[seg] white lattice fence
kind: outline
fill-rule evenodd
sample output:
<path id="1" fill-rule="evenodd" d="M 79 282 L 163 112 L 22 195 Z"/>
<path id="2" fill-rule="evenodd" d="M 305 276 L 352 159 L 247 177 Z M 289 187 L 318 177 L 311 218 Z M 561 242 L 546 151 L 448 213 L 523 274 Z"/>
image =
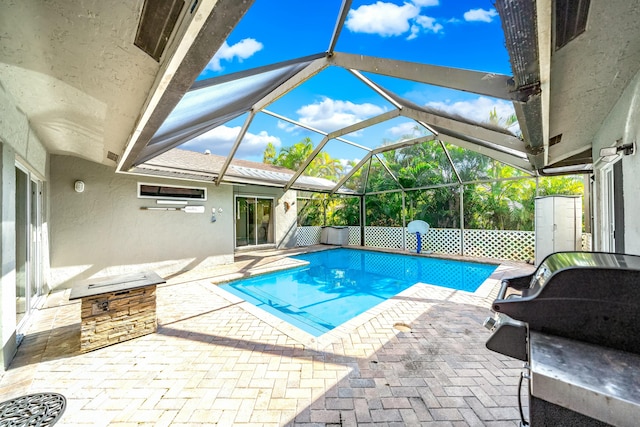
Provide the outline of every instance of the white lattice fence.
<path id="1" fill-rule="evenodd" d="M 458 229 L 430 228 L 427 233 L 426 238 L 422 235 L 422 251 L 431 251 L 435 253 L 448 254 L 461 254 L 461 247 L 460 230 Z"/>
<path id="2" fill-rule="evenodd" d="M 410 233 L 405 229 L 397 227 L 365 227 L 365 246 L 369 246 L 398 249 L 403 247 L 402 232 L 404 229 L 405 235 L 405 241 L 406 249 L 412 251 L 416 251 L 417 245 L 417 237 L 414 233 Z M 446 254 L 460 254 L 460 230 L 456 229 L 442 229 L 430 228 L 426 236 L 421 236 L 421 252 L 431 251 L 432 252 Z"/>
<path id="3" fill-rule="evenodd" d="M 322 227 L 318 226 L 305 226 L 303 227 L 297 227 L 297 233 L 296 238 L 297 246 L 309 246 L 321 243 L 320 242 L 321 234 Z"/>
<path id="4" fill-rule="evenodd" d="M 519 260 L 524 261 L 533 259 L 535 250 L 535 233 L 531 231 L 485 230 L 464 230 L 464 255 L 489 258 Z M 416 251 L 417 240 L 416 235 L 411 233 L 400 227 L 365 227 L 365 246 L 398 249 L 403 248 L 402 234 L 404 230 L 406 250 Z M 461 254 L 461 248 L 460 229 L 450 229 L 430 228 L 426 236 L 421 236 L 422 252 L 430 251 L 443 254 Z M 298 246 L 306 246 L 320 243 L 321 227 L 310 227 L 298 227 L 297 241 Z M 360 228 L 352 225 L 349 229 L 349 245 L 360 245 Z M 582 237 L 582 250 L 591 251 L 591 234 L 584 233 Z"/>
<path id="5" fill-rule="evenodd" d="M 403 247 L 403 240 L 402 236 L 404 229 L 400 227 L 365 227 L 365 246 L 388 248 L 393 248 L 397 249 Z"/>
<path id="6" fill-rule="evenodd" d="M 464 254 L 469 256 L 516 260 L 525 260 L 534 259 L 535 232 L 531 231 L 489 230 L 470 230 L 464 230 Z"/>
<path id="7" fill-rule="evenodd" d="M 349 226 L 349 233 L 348 244 L 350 245 L 354 245 L 358 246 L 361 245 L 361 236 L 360 227 L 358 226 Z"/>

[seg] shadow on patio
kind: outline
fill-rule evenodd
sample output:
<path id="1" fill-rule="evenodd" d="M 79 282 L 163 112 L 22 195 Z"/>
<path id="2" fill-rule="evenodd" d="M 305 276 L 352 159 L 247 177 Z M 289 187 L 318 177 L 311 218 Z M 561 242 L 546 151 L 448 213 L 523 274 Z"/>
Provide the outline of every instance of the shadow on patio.
<path id="1" fill-rule="evenodd" d="M 517 395 L 521 362 L 491 352 L 483 345 L 489 333 L 481 325 L 489 312 L 487 300 L 467 294 L 421 285 L 414 286 L 409 293 L 385 302 L 375 313 L 319 338 L 304 340 L 248 309 L 247 303 L 235 303 L 224 298 L 209 280 L 186 281 L 179 276 L 157 289 L 159 332 L 83 354 L 72 348 L 78 341 L 79 305 L 66 302 L 67 291 L 51 295 L 48 306 L 40 312 L 11 366 L 0 382 L 1 401 L 23 394 L 45 391 L 62 393 L 69 405 L 59 425 L 231 425 L 235 426 L 392 425 L 517 425 L 519 418 Z M 393 329 L 398 321 L 410 325 L 410 331 Z"/>

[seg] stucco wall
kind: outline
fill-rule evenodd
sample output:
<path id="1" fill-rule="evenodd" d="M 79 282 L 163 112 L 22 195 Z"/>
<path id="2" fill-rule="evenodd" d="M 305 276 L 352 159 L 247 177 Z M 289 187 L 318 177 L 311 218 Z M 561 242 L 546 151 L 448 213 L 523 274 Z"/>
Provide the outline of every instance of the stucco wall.
<path id="1" fill-rule="evenodd" d="M 163 277 L 185 269 L 202 268 L 232 262 L 234 253 L 232 206 L 232 187 L 128 175 L 115 174 L 113 169 L 103 165 L 68 156 L 51 156 L 51 216 L 50 227 L 51 265 L 50 283 L 55 287 L 63 287 L 81 279 L 152 269 Z M 190 202 L 190 205 L 205 205 L 205 213 L 188 213 L 180 211 L 149 211 L 139 209 L 145 206 L 157 206 L 154 200 L 137 198 L 137 182 L 208 187 L 208 199 L 204 202 Z M 73 190 L 76 179 L 85 182 L 85 191 L 79 194 Z M 211 222 L 212 207 L 224 209 L 222 213 L 216 213 L 216 222 Z"/>
<path id="2" fill-rule="evenodd" d="M 0 269 L 0 337 L 2 348 L 0 355 L 0 367 L 6 368 L 16 351 L 17 345 L 15 336 L 16 324 L 16 291 L 15 208 L 15 163 L 13 151 L 8 144 L 0 142 L 0 175 L 2 186 L 0 193 L 0 234 Z"/>
<path id="3" fill-rule="evenodd" d="M 0 229 L 0 257 L 1 261 L 0 280 L 0 337 L 2 348 L 0 355 L 0 368 L 7 367 L 16 350 L 16 266 L 15 205 L 15 164 L 18 159 L 42 180 L 46 177 L 47 167 L 47 153 L 44 147 L 32 130 L 26 117 L 16 106 L 15 101 L 0 82 L 0 180 L 1 184 L 0 195 L 0 221 L 2 225 Z M 43 228 L 42 242 L 47 242 L 46 228 Z M 47 270 L 46 259 L 43 263 L 43 270 Z M 42 221 L 46 221 L 46 212 L 44 212 Z"/>
<path id="4" fill-rule="evenodd" d="M 615 145 L 617 140 L 623 139 L 619 144 L 625 144 L 633 142 L 640 143 L 640 71 L 626 89 L 623 95 L 614 107 L 599 130 L 593 143 L 593 156 L 594 160 L 599 158 L 599 150 L 604 147 L 609 147 Z M 626 156 L 621 159 L 623 170 L 623 190 L 625 217 L 624 229 L 625 233 L 625 252 L 640 255 L 640 223 L 636 220 L 637 214 L 640 210 L 640 198 L 636 196 L 640 193 L 640 154 L 636 152 L 634 156 Z M 601 212 L 603 206 L 601 196 L 598 190 L 600 184 L 596 181 L 596 200 L 594 200 L 594 208 L 596 212 Z M 605 166 L 602 162 L 597 165 L 597 169 Z M 603 229 L 596 223 L 596 230 Z M 597 241 L 601 240 L 602 236 Z"/>
<path id="5" fill-rule="evenodd" d="M 0 84 L 0 140 L 10 146 L 14 151 L 15 155 L 19 157 L 35 172 L 43 179 L 46 175 L 47 151 L 36 135 L 34 134 L 24 113 L 18 109 L 11 95 L 4 91 L 2 84 Z"/>

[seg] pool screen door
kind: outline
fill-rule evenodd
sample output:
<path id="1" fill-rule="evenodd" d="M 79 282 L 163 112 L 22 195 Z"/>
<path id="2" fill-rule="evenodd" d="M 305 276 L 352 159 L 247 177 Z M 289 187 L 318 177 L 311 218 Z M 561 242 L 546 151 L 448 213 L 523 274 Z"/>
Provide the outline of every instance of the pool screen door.
<path id="1" fill-rule="evenodd" d="M 236 196 L 236 203 L 235 227 L 236 237 L 236 247 L 269 244 L 274 244 L 273 207 L 273 200 L 255 197 Z"/>

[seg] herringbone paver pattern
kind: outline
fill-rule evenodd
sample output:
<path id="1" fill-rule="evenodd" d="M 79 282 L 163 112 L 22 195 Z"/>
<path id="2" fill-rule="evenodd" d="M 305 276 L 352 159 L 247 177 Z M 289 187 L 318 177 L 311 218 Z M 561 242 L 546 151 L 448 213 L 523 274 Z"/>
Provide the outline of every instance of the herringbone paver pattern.
<path id="1" fill-rule="evenodd" d="M 79 303 L 68 301 L 68 291 L 53 293 L 37 315 L 11 366 L 0 379 L 0 400 L 42 391 L 61 392 L 69 404 L 59 426 L 406 426 L 503 426 L 515 426 L 520 421 L 517 398 L 521 362 L 492 353 L 483 346 L 489 334 L 482 326 L 492 296 L 483 298 L 420 284 L 324 337 L 314 339 L 231 297 L 224 297 L 207 276 L 232 274 L 231 269 L 247 272 L 253 264 L 261 267 L 267 258 L 260 258 L 220 269 L 219 273 L 190 273 L 170 279 L 167 284 L 158 288 L 158 333 L 83 354 L 79 352 Z M 409 327 L 394 328 L 400 322 Z"/>

